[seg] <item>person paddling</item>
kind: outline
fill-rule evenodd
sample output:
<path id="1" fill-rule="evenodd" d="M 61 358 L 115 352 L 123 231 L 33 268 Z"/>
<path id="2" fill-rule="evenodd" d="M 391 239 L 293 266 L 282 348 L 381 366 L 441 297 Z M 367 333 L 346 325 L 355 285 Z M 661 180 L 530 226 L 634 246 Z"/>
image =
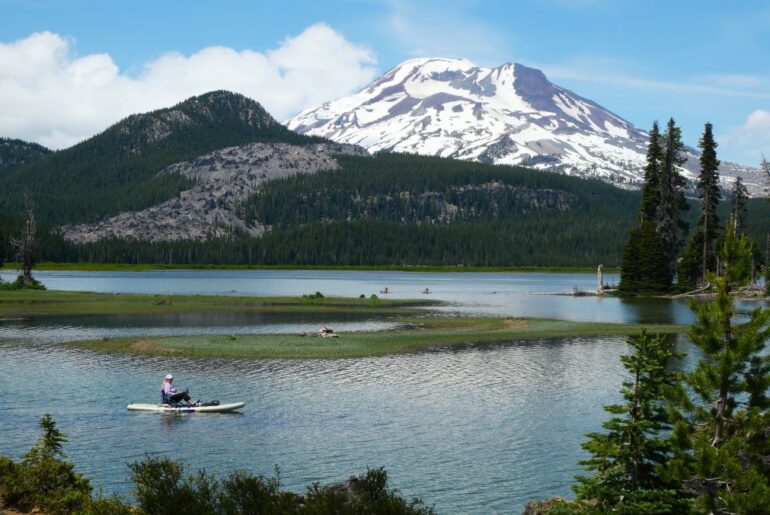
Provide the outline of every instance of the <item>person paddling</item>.
<path id="1" fill-rule="evenodd" d="M 189 404 L 194 405 L 198 403 L 198 401 L 192 402 L 187 389 L 182 392 L 177 392 L 176 388 L 173 384 L 173 377 L 171 374 L 167 374 L 161 387 L 162 404 L 174 404 L 183 401 L 187 402 Z"/>

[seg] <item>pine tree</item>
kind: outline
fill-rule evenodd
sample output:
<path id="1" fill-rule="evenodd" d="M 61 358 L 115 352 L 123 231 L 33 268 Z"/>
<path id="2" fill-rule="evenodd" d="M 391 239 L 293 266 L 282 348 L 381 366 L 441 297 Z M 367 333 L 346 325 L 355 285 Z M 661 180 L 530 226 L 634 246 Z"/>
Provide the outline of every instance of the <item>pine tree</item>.
<path id="1" fill-rule="evenodd" d="M 734 323 L 735 311 L 731 290 L 746 281 L 745 269 L 750 258 L 751 246 L 746 236 L 737 237 L 734 222 L 729 220 L 720 255 L 725 270 L 722 276 L 710 278 L 717 291 L 714 301 L 693 306 L 698 319 L 690 332 L 690 339 L 703 351 L 704 357 L 693 371 L 685 375 L 686 384 L 696 397 L 690 401 L 682 388 L 677 398 L 680 410 L 672 434 L 673 458 L 668 465 L 671 476 L 681 480 L 685 490 L 697 496 L 697 510 L 719 512 L 724 510 L 751 513 L 770 502 L 770 482 L 765 470 L 762 455 L 768 451 L 767 437 L 762 435 L 770 426 L 765 410 L 767 406 L 766 387 L 770 382 L 767 358 L 762 355 L 766 340 L 770 335 L 767 325 L 770 320 L 770 310 L 757 309 L 751 313 L 748 322 L 738 325 Z M 741 408 L 739 400 L 742 396 L 749 398 L 745 408 Z"/>
<path id="2" fill-rule="evenodd" d="M 59 430 L 55 422 L 50 414 L 46 413 L 39 421 L 39 425 L 43 432 L 42 436 L 35 445 L 27 454 L 23 460 L 27 463 L 38 462 L 43 459 L 54 459 L 58 457 L 66 457 L 63 449 L 63 445 L 67 440 L 66 435 Z"/>
<path id="3" fill-rule="evenodd" d="M 748 228 L 747 217 L 747 209 L 748 191 L 740 176 L 738 176 L 732 188 L 731 211 L 731 215 L 734 221 L 735 225 L 736 234 L 739 235 L 745 234 Z"/>
<path id="4" fill-rule="evenodd" d="M 671 276 L 668 272 L 661 241 L 658 234 L 657 222 L 660 205 L 660 184 L 663 156 L 660 141 L 660 136 L 657 122 L 654 122 L 650 135 L 639 216 L 639 225 L 630 232 L 621 260 L 621 274 L 619 290 L 627 294 L 650 293 L 662 293 L 670 290 Z"/>
<path id="5" fill-rule="evenodd" d="M 640 208 L 640 219 L 653 220 L 657 219 L 657 212 L 660 202 L 660 183 L 661 169 L 663 158 L 663 153 L 661 145 L 661 138 L 657 121 L 655 121 L 650 134 L 644 172 L 644 183 L 642 187 L 642 198 Z"/>
<path id="6" fill-rule="evenodd" d="M 684 252 L 677 262 L 676 275 L 677 277 L 676 290 L 680 292 L 689 292 L 696 289 L 699 280 L 703 278 L 702 272 L 703 254 L 703 232 L 696 231 L 692 235 Z"/>
<path id="7" fill-rule="evenodd" d="M 687 225 L 681 218 L 681 213 L 689 208 L 683 193 L 685 182 L 677 168 L 685 162 L 686 158 L 682 157 L 683 144 L 681 138 L 681 131 L 675 124 L 673 117 L 668 121 L 664 138 L 665 146 L 661 171 L 660 192 L 660 202 L 657 215 L 657 228 L 664 254 L 669 285 L 673 279 L 677 255 L 681 246 L 680 231 L 686 229 Z"/>
<path id="8" fill-rule="evenodd" d="M 713 252 L 712 248 L 718 232 L 718 219 L 716 211 L 721 199 L 719 184 L 719 174 L 718 169 L 720 162 L 717 158 L 716 148 L 717 144 L 713 136 L 713 128 L 711 123 L 706 123 L 704 132 L 698 144 L 701 150 L 700 163 L 700 171 L 697 183 L 697 190 L 701 203 L 701 214 L 698 223 L 699 231 L 702 235 L 701 241 L 702 245 L 702 256 L 701 277 L 705 279 L 706 275 L 714 266 Z"/>
<path id="9" fill-rule="evenodd" d="M 664 390 L 672 385 L 674 375 L 666 369 L 667 362 L 673 355 L 671 345 L 661 337 L 651 338 L 643 331 L 640 338 L 630 340 L 635 352 L 631 355 L 622 356 L 621 360 L 631 379 L 624 382 L 621 390 L 625 403 L 610 405 L 603 408 L 613 416 L 603 424 L 604 433 L 590 433 L 582 447 L 591 454 L 590 458 L 580 462 L 593 476 L 577 476 L 578 484 L 573 487 L 579 499 L 598 501 L 601 512 L 616 511 L 628 513 L 671 513 L 679 504 L 675 494 L 659 473 L 669 454 L 669 447 L 664 433 L 671 428 L 668 419 L 667 408 L 663 402 Z"/>

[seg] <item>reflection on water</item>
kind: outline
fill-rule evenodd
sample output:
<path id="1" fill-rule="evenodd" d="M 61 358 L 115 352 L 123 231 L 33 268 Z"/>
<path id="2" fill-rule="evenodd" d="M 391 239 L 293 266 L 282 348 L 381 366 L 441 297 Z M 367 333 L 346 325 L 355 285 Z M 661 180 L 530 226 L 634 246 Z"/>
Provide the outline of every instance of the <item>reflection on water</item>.
<path id="1" fill-rule="evenodd" d="M 281 334 L 317 331 L 320 326 L 327 325 L 338 331 L 376 331 L 394 327 L 397 322 L 358 313 L 326 313 L 184 313 L 180 314 L 106 315 L 71 315 L 37 316 L 7 319 L 0 319 L 0 339 L 32 339 L 36 341 L 61 342 L 91 339 L 142 336 L 167 336 L 213 334 Z"/>
<path id="2" fill-rule="evenodd" d="M 421 496 L 441 513 L 520 512 L 528 499 L 570 494 L 585 433 L 599 430 L 607 415 L 601 405 L 619 401 L 618 391 L 625 374 L 618 357 L 630 349 L 623 338 L 568 338 L 510 342 L 467 349 L 349 360 L 225 360 L 115 355 L 74 349 L 56 343 L 78 339 L 136 335 L 272 333 L 315 330 L 325 323 L 339 330 L 371 330 L 389 327 L 392 321 L 349 315 L 309 315 L 216 313 L 175 315 L 31 317 L 0 322 L 0 453 L 18 458 L 38 439 L 37 421 L 43 413 L 51 413 L 70 438 L 65 448 L 78 468 L 110 492 L 129 493 L 128 463 L 150 455 L 167 455 L 221 476 L 239 468 L 270 475 L 275 464 L 280 465 L 284 487 L 299 491 L 312 482 L 338 482 L 369 467 L 386 466 L 395 485 L 407 496 Z M 393 298 L 415 298 L 427 286 L 431 297 L 449 303 L 438 311 L 612 322 L 688 322 L 693 319 L 685 301 L 558 296 L 576 287 L 587 291 L 595 287 L 593 274 L 429 274 L 396 272 L 218 271 L 115 273 L 48 272 L 37 275 L 51 289 L 115 292 L 241 294 L 286 296 L 321 291 L 327 295 L 350 296 L 371 295 L 387 285 Z M 124 408 L 130 402 L 155 402 L 163 375 L 169 372 L 197 398 L 247 402 L 241 414 L 228 415 L 129 413 Z M 676 346 L 692 355 L 671 366 L 690 367 L 697 356 L 681 336 Z M 740 311 L 754 306 L 739 303 Z"/>
<path id="3" fill-rule="evenodd" d="M 376 295 L 388 298 L 423 298 L 440 300 L 448 303 L 441 311 L 480 315 L 518 316 L 619 323 L 642 322 L 690 323 L 693 319 L 686 300 L 640 299 L 623 299 L 612 297 L 574 297 L 567 294 L 576 289 L 589 292 L 596 289 L 596 278 L 594 274 L 500 273 L 440 273 L 360 271 L 246 270 L 230 271 L 212 271 L 87 272 L 38 272 L 37 277 L 50 289 L 115 293 L 248 295 L 261 296 L 297 296 L 318 291 L 328 296 L 354 297 Z M 617 282 L 617 275 L 607 275 L 607 282 Z M 2 274 L 4 280 L 12 279 L 12 273 Z M 425 296 L 420 292 L 427 287 L 431 293 Z M 384 287 L 388 287 L 389 294 L 379 293 Z"/>
<path id="4" fill-rule="evenodd" d="M 78 467 L 110 492 L 129 493 L 127 463 L 149 455 L 167 455 L 221 476 L 237 468 L 270 475 L 275 464 L 280 464 L 285 487 L 300 490 L 313 481 L 332 482 L 381 464 L 387 468 L 395 485 L 408 495 L 421 496 L 443 513 L 519 512 L 528 499 L 569 494 L 584 433 L 598 429 L 606 416 L 601 405 L 617 401 L 623 370 L 617 358 L 629 350 L 623 338 L 564 338 L 525 342 L 517 341 L 457 351 L 346 360 L 205 360 L 113 355 L 71 349 L 54 344 L 0 345 L 0 405 L 6 407 L 0 420 L 0 453 L 18 457 L 38 438 L 37 418 L 49 411 L 70 437 L 66 450 Z M 195 397 L 247 402 L 241 415 L 171 415 L 126 412 L 125 405 L 131 402 L 152 402 L 157 396 L 162 377 L 170 371 Z"/>

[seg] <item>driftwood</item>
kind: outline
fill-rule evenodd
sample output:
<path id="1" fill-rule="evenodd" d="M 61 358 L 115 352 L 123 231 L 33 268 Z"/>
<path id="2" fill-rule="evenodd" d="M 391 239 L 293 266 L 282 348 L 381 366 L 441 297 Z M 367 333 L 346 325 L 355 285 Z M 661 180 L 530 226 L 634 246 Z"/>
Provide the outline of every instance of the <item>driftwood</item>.
<path id="1" fill-rule="evenodd" d="M 713 287 L 710 283 L 706 283 L 705 285 L 692 291 L 676 295 L 671 296 L 671 298 L 680 298 L 690 296 L 698 295 L 707 291 Z"/>
<path id="2" fill-rule="evenodd" d="M 308 333 L 300 333 L 299 335 L 304 337 L 305 336 L 315 337 L 334 338 L 338 338 L 339 334 L 335 333 L 333 329 L 323 326 L 318 332 Z"/>

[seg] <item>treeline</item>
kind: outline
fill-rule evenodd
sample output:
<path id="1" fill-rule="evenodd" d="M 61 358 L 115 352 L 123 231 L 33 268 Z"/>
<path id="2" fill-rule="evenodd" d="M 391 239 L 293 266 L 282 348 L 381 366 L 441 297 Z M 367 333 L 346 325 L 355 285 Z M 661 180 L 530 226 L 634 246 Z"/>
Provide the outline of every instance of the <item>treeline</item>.
<path id="1" fill-rule="evenodd" d="M 202 470 L 190 475 L 182 464 L 166 458 L 149 457 L 129 465 L 136 504 L 130 504 L 126 499 L 116 496 L 94 495 L 90 480 L 74 470 L 75 465 L 65 460 L 63 445 L 67 439 L 48 414 L 39 421 L 43 435 L 19 463 L 0 455 L 0 510 L 7 508 L 35 513 L 98 515 L 134 515 L 138 514 L 167 515 L 185 514 L 194 515 L 293 514 L 351 514 L 431 515 L 435 512 L 419 499 L 405 500 L 396 489 L 389 488 L 387 472 L 382 468 L 372 469 L 341 484 L 325 486 L 315 483 L 309 486 L 303 495 L 281 489 L 279 472 L 273 477 L 251 474 L 245 471 L 237 471 L 220 480 Z"/>
<path id="2" fill-rule="evenodd" d="M 566 215 L 523 223 L 461 223 L 450 225 L 422 225 L 366 220 L 317 223 L 275 231 L 257 239 L 222 239 L 199 242 L 182 241 L 153 243 L 141 241 L 108 239 L 85 245 L 74 245 L 51 236 L 42 260 L 63 262 L 209 264 L 268 265 L 396 265 L 539 266 L 579 266 L 617 263 L 622 239 L 631 222 L 608 220 L 586 226 Z"/>
<path id="3" fill-rule="evenodd" d="M 519 168 L 403 154 L 385 154 L 372 157 L 339 156 L 341 169 L 271 181 L 239 207 L 241 217 L 270 225 L 272 230 L 259 239 L 232 236 L 203 242 L 180 241 L 156 243 L 132 240 L 106 240 L 84 245 L 73 245 L 58 235 L 50 220 L 66 209 L 66 198 L 59 203 L 34 204 L 39 225 L 38 238 L 41 260 L 67 262 L 271 265 L 405 265 L 546 266 L 619 266 L 624 248 L 637 258 L 643 254 L 626 243 L 627 236 L 640 218 L 635 208 L 643 198 L 641 192 L 618 189 L 604 183 Z M 761 265 L 770 226 L 770 206 L 762 199 L 748 199 L 742 230 L 757 242 L 755 265 Z M 680 220 L 689 226 L 689 233 L 680 230 L 678 247 L 698 231 L 699 201 L 685 200 L 690 209 L 680 214 Z M 9 261 L 15 259 L 8 239 L 19 233 L 23 220 L 0 215 L 0 230 L 6 235 L 4 249 Z M 716 209 L 719 220 L 727 220 L 733 205 L 729 193 Z M 152 180 L 136 187 L 154 190 L 152 195 L 166 195 Z M 697 257 L 697 241 L 691 254 Z"/>
<path id="4" fill-rule="evenodd" d="M 467 222 L 450 224 L 415 224 L 370 220 L 319 222 L 274 231 L 258 239 L 220 239 L 203 242 L 176 241 L 159 243 L 109 239 L 86 245 L 75 245 L 64 240 L 49 228 L 42 227 L 37 233 L 41 260 L 61 262 L 151 264 L 308 265 L 403 265 L 530 266 L 594 266 L 600 262 L 610 267 L 618 265 L 624 240 L 635 219 L 633 211 L 625 209 L 606 217 L 591 221 L 567 212 L 528 221 L 522 218 L 499 222 Z M 748 202 L 748 234 L 757 241 L 764 242 L 770 229 L 770 206 L 765 199 L 753 199 Z M 0 219 L 0 254 L 13 261 L 15 250 L 8 239 L 21 233 L 21 219 Z M 728 201 L 719 206 L 720 217 L 727 217 L 731 205 Z"/>

